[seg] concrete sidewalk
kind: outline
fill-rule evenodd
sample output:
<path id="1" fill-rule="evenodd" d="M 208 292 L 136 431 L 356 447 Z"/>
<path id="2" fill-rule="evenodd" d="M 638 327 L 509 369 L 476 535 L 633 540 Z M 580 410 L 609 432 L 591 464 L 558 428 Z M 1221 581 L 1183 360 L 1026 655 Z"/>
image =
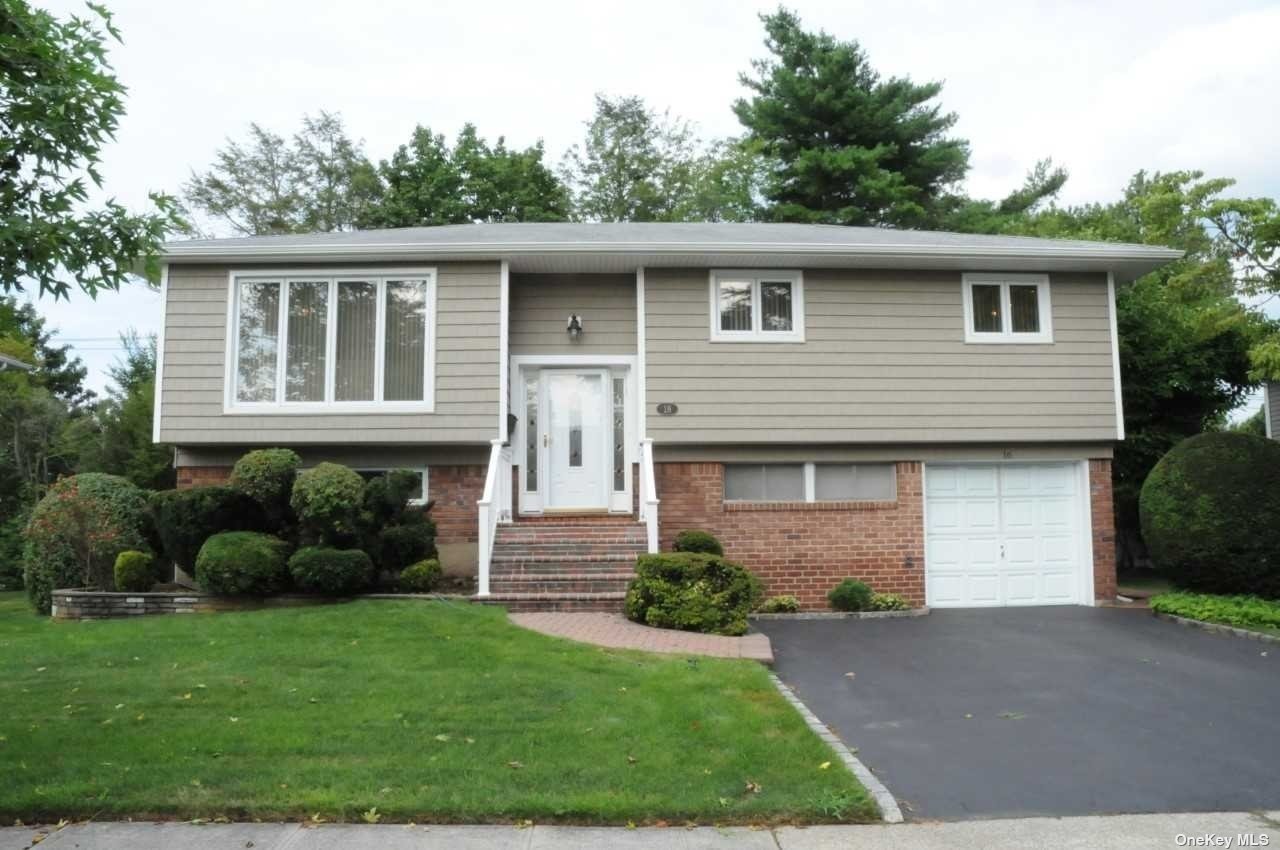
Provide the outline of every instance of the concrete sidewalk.
<path id="1" fill-rule="evenodd" d="M 358 850 L 588 850 L 602 846 L 615 850 L 720 850 L 847 850 L 909 847 L 924 850 L 1017 850 L 1049 846 L 1059 850 L 1151 850 L 1190 846 L 1178 836 L 1230 838 L 1230 844 L 1207 845 L 1234 848 L 1280 846 L 1280 812 L 1044 818 L 911 824 L 762 829 L 734 828 L 620 828 L 476 826 L 336 825 L 256 824 L 196 825 L 180 823 L 98 823 L 70 825 L 60 830 L 16 827 L 0 828 L 0 850 L 22 850 L 34 846 L 47 850 Z"/>

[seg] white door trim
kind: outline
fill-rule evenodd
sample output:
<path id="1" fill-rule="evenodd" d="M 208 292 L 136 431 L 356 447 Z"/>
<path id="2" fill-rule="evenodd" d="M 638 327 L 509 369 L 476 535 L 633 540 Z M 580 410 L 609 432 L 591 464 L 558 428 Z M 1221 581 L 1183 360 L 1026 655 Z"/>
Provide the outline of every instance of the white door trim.
<path id="1" fill-rule="evenodd" d="M 518 417 L 516 431 L 512 434 L 513 462 L 519 469 L 519 485 L 516 489 L 518 513 L 524 515 L 537 515 L 543 513 L 547 468 L 540 445 L 536 491 L 528 491 L 525 464 L 527 446 L 525 393 L 526 389 L 526 372 L 546 368 L 563 368 L 598 369 L 610 372 L 610 378 L 625 377 L 624 403 L 625 407 L 624 436 L 624 491 L 612 491 L 612 475 L 605 477 L 610 513 L 633 514 L 633 478 L 631 471 L 638 459 L 639 423 L 637 357 L 632 355 L 511 355 L 510 363 L 509 409 Z M 612 381 L 606 387 L 606 403 L 612 404 Z M 606 424 L 612 432 L 612 415 Z M 543 424 L 539 423 L 539 444 Z M 612 458 L 612 445 L 606 457 Z"/>
<path id="2" fill-rule="evenodd" d="M 1035 458 L 1019 458 L 1015 459 L 985 459 L 921 462 L 922 526 L 923 558 L 926 605 L 932 606 L 933 600 L 929 596 L 929 569 L 928 478 L 927 471 L 928 467 L 951 466 L 1007 466 L 1057 464 L 1074 466 L 1077 476 L 1079 521 L 1078 532 L 1081 555 L 1078 568 L 1083 573 L 1077 576 L 1078 597 L 1075 604 L 1093 607 L 1096 603 L 1093 562 L 1092 513 L 1092 497 L 1089 481 L 1089 459 Z"/>

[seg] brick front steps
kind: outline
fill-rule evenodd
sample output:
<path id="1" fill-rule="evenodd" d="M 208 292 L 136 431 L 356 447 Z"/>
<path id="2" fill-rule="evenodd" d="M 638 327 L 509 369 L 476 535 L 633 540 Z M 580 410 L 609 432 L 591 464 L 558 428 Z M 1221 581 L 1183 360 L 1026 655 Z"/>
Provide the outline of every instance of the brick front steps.
<path id="1" fill-rule="evenodd" d="M 491 563 L 489 596 L 475 601 L 506 606 L 512 612 L 549 611 L 621 612 L 626 589 L 634 575 L 635 558 L 646 551 L 645 527 L 631 517 L 590 516 L 522 518 L 515 523 L 498 526 Z"/>

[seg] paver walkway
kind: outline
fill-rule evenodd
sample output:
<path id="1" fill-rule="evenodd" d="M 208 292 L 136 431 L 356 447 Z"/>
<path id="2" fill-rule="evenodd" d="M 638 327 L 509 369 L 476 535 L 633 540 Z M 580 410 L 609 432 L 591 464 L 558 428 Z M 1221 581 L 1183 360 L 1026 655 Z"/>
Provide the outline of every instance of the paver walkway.
<path id="1" fill-rule="evenodd" d="M 731 658 L 744 658 L 768 664 L 774 663 L 770 640 L 765 634 L 750 634 L 739 637 L 731 637 L 653 628 L 635 623 L 618 614 L 579 612 L 526 612 L 509 614 L 511 621 L 518 625 L 541 633 L 611 648 L 633 649 L 652 652 L 701 655 Z"/>

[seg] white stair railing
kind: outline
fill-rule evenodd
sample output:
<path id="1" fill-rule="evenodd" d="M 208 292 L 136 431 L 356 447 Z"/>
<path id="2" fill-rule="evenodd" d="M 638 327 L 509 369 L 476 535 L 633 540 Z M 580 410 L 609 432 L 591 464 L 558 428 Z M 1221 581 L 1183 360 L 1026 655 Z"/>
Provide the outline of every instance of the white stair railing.
<path id="1" fill-rule="evenodd" d="M 647 438 L 640 442 L 639 509 L 641 518 L 646 524 L 647 550 L 650 554 L 659 552 L 658 499 L 656 493 L 656 484 L 653 455 L 653 439 Z"/>
<path id="2" fill-rule="evenodd" d="M 512 450 L 501 440 L 491 440 L 491 450 L 482 498 L 478 501 L 479 555 L 478 596 L 485 597 L 489 595 L 490 568 L 494 543 L 498 524 L 512 522 Z"/>

